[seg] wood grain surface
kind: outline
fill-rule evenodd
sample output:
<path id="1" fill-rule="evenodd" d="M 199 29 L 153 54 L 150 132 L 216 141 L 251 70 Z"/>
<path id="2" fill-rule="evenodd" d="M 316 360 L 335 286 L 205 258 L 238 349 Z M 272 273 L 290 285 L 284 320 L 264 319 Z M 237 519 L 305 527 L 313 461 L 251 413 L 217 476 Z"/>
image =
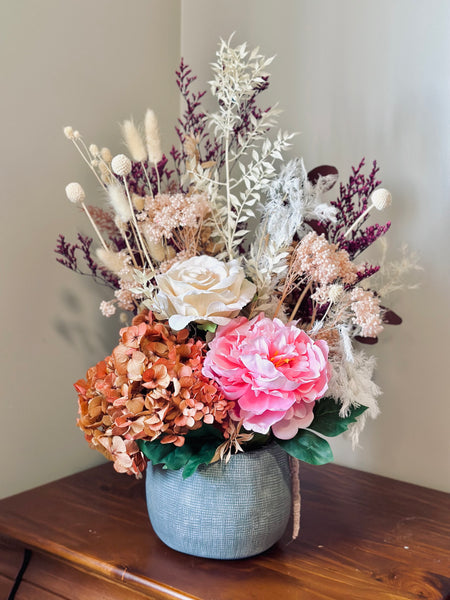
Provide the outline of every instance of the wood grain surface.
<path id="1" fill-rule="evenodd" d="M 92 600 L 107 599 L 250 600 L 341 600 L 446 600 L 450 599 L 450 496 L 444 493 L 333 465 L 317 467 L 301 465 L 302 504 L 300 537 L 292 542 L 288 531 L 280 542 L 262 555 L 245 560 L 221 561 L 191 557 L 169 549 L 155 536 L 148 521 L 143 482 L 115 472 L 109 463 L 0 501 L 0 534 L 4 541 L 0 553 L 0 591 L 6 587 L 20 565 L 20 548 L 31 548 L 33 555 L 17 599 L 54 598 Z M 27 589 L 39 585 L 47 595 L 33 596 Z"/>

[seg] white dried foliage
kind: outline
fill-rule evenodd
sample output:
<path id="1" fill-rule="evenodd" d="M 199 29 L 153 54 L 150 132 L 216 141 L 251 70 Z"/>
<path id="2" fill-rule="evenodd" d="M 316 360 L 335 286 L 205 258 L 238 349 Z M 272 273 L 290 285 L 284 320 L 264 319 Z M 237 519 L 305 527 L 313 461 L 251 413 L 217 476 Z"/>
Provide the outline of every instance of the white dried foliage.
<path id="1" fill-rule="evenodd" d="M 127 288 L 133 295 L 136 299 L 143 300 L 141 303 L 141 308 L 147 308 L 150 310 L 155 310 L 155 299 L 157 288 L 155 288 L 151 282 L 153 274 L 150 270 L 132 269 L 129 271 L 132 276 L 133 285 Z"/>
<path id="2" fill-rule="evenodd" d="M 352 360 L 347 360 L 345 354 L 335 353 L 330 356 L 332 371 L 327 394 L 333 397 L 341 404 L 340 415 L 346 417 L 352 407 L 366 406 L 367 410 L 348 429 L 353 448 L 358 446 L 359 436 L 364 427 L 368 417 L 376 418 L 380 412 L 377 399 L 382 393 L 380 388 L 372 379 L 376 363 L 375 356 L 368 356 L 362 351 L 352 350 Z"/>
<path id="3" fill-rule="evenodd" d="M 322 195 L 329 185 L 328 179 L 324 177 L 319 178 L 318 182 L 314 185 L 309 182 L 306 169 L 302 159 L 295 159 L 287 163 L 278 177 L 274 178 L 267 189 L 268 202 L 264 205 L 264 219 L 266 231 L 274 240 L 279 247 L 290 245 L 296 232 L 301 232 L 305 228 L 304 221 L 311 219 L 334 221 L 337 211 L 327 203 L 323 202 Z"/>
<path id="4" fill-rule="evenodd" d="M 247 270 L 252 278 L 257 284 L 259 292 L 255 306 L 260 310 L 265 310 L 269 315 L 276 305 L 273 300 L 274 291 L 287 271 L 287 262 L 288 250 L 296 233 L 301 234 L 306 227 L 305 223 L 308 219 L 335 220 L 335 209 L 322 201 L 322 194 L 329 188 L 330 182 L 326 177 L 320 178 L 314 186 L 309 182 L 306 169 L 302 159 L 294 159 L 287 163 L 278 176 L 269 181 L 265 190 L 268 200 L 261 208 L 263 216 L 262 221 L 255 234 L 255 240 L 250 249 L 250 258 L 247 264 Z"/>
<path id="5" fill-rule="evenodd" d="M 249 251 L 249 257 L 245 264 L 245 269 L 248 276 L 255 284 L 257 288 L 257 296 L 253 304 L 253 311 L 264 312 L 267 317 L 271 317 L 274 315 L 278 305 L 278 298 L 274 292 L 279 283 L 285 276 L 288 269 L 287 258 L 289 254 L 286 249 L 278 248 L 269 237 L 260 230 L 257 233 L 255 241 L 251 245 Z M 283 311 L 277 315 L 283 320 Z"/>
<path id="6" fill-rule="evenodd" d="M 274 163 L 282 158 L 282 154 L 289 146 L 293 134 L 279 132 L 274 140 L 267 138 L 267 132 L 276 122 L 275 118 L 279 111 L 275 107 L 262 113 L 260 120 L 250 114 L 250 127 L 246 129 L 245 135 L 238 134 L 236 139 L 234 132 L 239 129 L 242 118 L 240 110 L 260 86 L 265 85 L 266 67 L 272 62 L 272 58 L 267 59 L 259 53 L 258 48 L 249 53 L 245 44 L 232 48 L 230 44 L 231 39 L 227 42 L 222 40 L 217 55 L 217 61 L 211 66 L 215 77 L 210 83 L 212 92 L 218 102 L 218 111 L 207 116 L 215 137 L 225 150 L 225 163 L 222 169 L 212 168 L 205 170 L 199 165 L 189 173 L 191 180 L 200 191 L 205 191 L 211 197 L 212 219 L 225 247 L 224 254 L 232 258 L 236 256 L 238 247 L 249 232 L 249 221 L 256 217 L 255 206 L 260 200 L 262 191 L 276 175 Z"/>
<path id="7" fill-rule="evenodd" d="M 380 269 L 376 274 L 371 277 L 370 285 L 376 289 L 379 296 L 383 298 L 394 292 L 404 289 L 416 289 L 419 283 L 408 283 L 412 273 L 423 270 L 419 263 L 419 258 L 417 254 L 409 249 L 407 245 L 403 245 L 400 249 L 400 256 L 399 260 L 386 262 L 388 243 L 386 239 L 383 237 L 377 241 L 381 245 L 382 253 L 381 260 L 379 261 Z"/>

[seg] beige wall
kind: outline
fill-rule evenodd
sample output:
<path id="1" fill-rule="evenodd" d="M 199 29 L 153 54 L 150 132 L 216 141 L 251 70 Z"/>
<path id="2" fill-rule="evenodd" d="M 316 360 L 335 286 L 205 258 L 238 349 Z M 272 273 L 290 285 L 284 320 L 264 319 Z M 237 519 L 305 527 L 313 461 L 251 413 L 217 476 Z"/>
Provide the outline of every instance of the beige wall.
<path id="1" fill-rule="evenodd" d="M 0 4 L 1 109 L 2 120 L 0 149 L 1 187 L 1 279 L 0 310 L 2 345 L 1 376 L 0 495 L 7 495 L 100 463 L 101 455 L 89 449 L 75 423 L 76 415 L 76 395 L 71 384 L 84 375 L 87 367 L 104 357 L 117 337 L 117 324 L 103 319 L 97 305 L 108 291 L 92 284 L 91 280 L 71 273 L 56 263 L 53 250 L 58 232 L 74 238 L 79 228 L 90 234 L 88 223 L 65 198 L 64 187 L 70 181 L 80 181 L 88 194 L 87 202 L 93 202 L 98 194 L 96 183 L 62 132 L 63 126 L 69 124 L 80 130 L 88 143 L 110 146 L 114 152 L 123 151 L 118 123 L 132 114 L 138 120 L 151 105 L 160 117 L 162 133 L 167 142 L 174 142 L 172 128 L 178 113 L 178 98 L 173 74 L 180 57 L 180 9 L 178 1 L 138 0 L 123 2 L 116 0 L 17 0 Z"/>
<path id="2" fill-rule="evenodd" d="M 96 196 L 97 187 L 61 131 L 69 123 L 85 134 L 87 141 L 121 150 L 117 123 L 131 115 L 138 119 L 149 105 L 157 111 L 167 146 L 173 141 L 172 127 L 179 109 L 173 74 L 181 53 L 204 82 L 209 78 L 208 65 L 214 58 L 217 40 L 236 30 L 235 41 L 259 45 L 265 54 L 277 54 L 268 103 L 278 100 L 285 110 L 281 120 L 283 128 L 303 132 L 295 141 L 294 153 L 303 155 L 309 167 L 322 163 L 336 164 L 345 178 L 349 167 L 363 156 L 380 161 L 384 183 L 393 191 L 395 201 L 388 216 L 394 223 L 389 239 L 393 252 L 404 241 L 419 250 L 424 268 L 420 290 L 393 299 L 392 305 L 406 320 L 401 328 L 388 330 L 376 350 L 379 360 L 377 380 L 384 390 L 381 417 L 366 430 L 362 449 L 353 455 L 345 440 L 334 443 L 337 462 L 433 487 L 449 490 L 448 425 L 450 417 L 447 386 L 449 325 L 449 186 L 449 74 L 444 60 L 449 54 L 449 4 L 444 0 L 427 1 L 315 0 L 183 0 L 136 0 L 126 3 L 115 0 L 17 0 L 3 3 L 0 12 L 2 142 L 0 163 L 2 188 L 0 310 L 2 341 L 1 380 L 0 495 L 7 495 L 91 466 L 103 459 L 88 448 L 75 424 L 76 398 L 71 384 L 109 351 L 117 336 L 117 323 L 103 319 L 96 308 L 106 292 L 57 265 L 52 252 L 59 231 L 72 237 L 79 228 L 90 229 L 64 197 L 64 186 L 73 179 L 82 182 L 91 200 Z"/>
<path id="3" fill-rule="evenodd" d="M 382 415 L 368 426 L 361 439 L 362 448 L 353 453 L 348 442 L 340 438 L 332 443 L 337 462 L 376 473 L 450 491 L 449 426 L 450 419 L 449 360 L 450 245 L 449 240 L 450 216 L 450 65 L 450 3 L 445 0 L 418 1 L 402 0 L 245 0 L 191 0 L 182 2 L 182 52 L 201 80 L 205 80 L 219 37 L 227 38 L 234 30 L 236 43 L 248 41 L 250 46 L 259 46 L 266 55 L 277 55 L 271 66 L 272 88 L 267 92 L 269 104 L 278 101 L 284 110 L 281 120 L 282 128 L 302 133 L 295 139 L 294 154 L 302 155 L 310 168 L 322 164 L 335 164 L 345 181 L 351 167 L 365 155 L 368 163 L 377 158 L 384 185 L 393 192 L 394 202 L 388 213 L 376 216 L 394 221 L 388 239 L 394 256 L 403 242 L 418 250 L 424 271 L 420 275 L 421 289 L 392 297 L 391 305 L 404 319 L 404 326 L 386 329 L 381 342 L 374 348 L 378 358 L 377 381 L 384 391 L 381 401 Z"/>

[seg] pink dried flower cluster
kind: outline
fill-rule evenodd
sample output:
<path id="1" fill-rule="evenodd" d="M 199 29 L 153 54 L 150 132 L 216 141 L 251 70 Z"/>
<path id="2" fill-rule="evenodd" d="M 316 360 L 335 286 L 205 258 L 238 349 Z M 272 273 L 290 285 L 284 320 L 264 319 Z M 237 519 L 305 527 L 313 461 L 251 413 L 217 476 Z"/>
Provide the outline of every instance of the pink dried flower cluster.
<path id="1" fill-rule="evenodd" d="M 122 329 L 120 342 L 111 355 L 87 371 L 86 380 L 77 380 L 75 387 L 79 396 L 79 412 L 78 425 L 83 431 L 88 442 L 112 460 L 117 471 L 138 475 L 145 469 L 146 461 L 139 450 L 136 440 L 159 440 L 163 443 L 172 443 L 176 446 L 182 446 L 189 431 L 200 428 L 203 423 L 214 424 L 221 429 L 225 429 L 228 413 L 235 404 L 225 400 L 217 385 L 202 374 L 205 346 L 202 342 L 189 339 L 187 329 L 175 334 L 169 330 L 166 322 L 155 322 L 151 313 L 145 311 L 133 319 L 133 325 Z"/>
<path id="2" fill-rule="evenodd" d="M 323 285 L 330 284 L 339 279 L 346 284 L 352 284 L 356 281 L 358 269 L 356 265 L 352 263 L 346 250 L 339 250 L 336 245 L 328 242 L 323 234 L 319 235 L 313 231 L 309 233 L 300 241 L 295 250 L 292 265 L 292 269 L 300 275 L 305 274 L 314 281 Z"/>
<path id="3" fill-rule="evenodd" d="M 268 319 L 262 313 L 250 321 L 241 317 L 218 329 L 205 359 L 203 373 L 217 382 L 225 397 L 236 403 L 231 417 L 242 422 L 246 429 L 265 434 L 271 429 L 275 436 L 282 439 L 289 439 L 295 436 L 299 428 L 306 428 L 312 423 L 314 402 L 323 396 L 327 388 L 330 375 L 327 344 L 324 340 L 313 341 L 305 332 L 293 325 L 285 325 L 278 319 Z"/>
<path id="4" fill-rule="evenodd" d="M 375 338 L 383 330 L 382 321 L 380 314 L 380 310 L 379 300 L 371 290 L 365 290 L 359 287 L 355 287 L 351 292 L 350 296 L 352 301 L 351 308 L 355 315 L 353 322 L 360 327 L 362 336 Z"/>
<path id="5" fill-rule="evenodd" d="M 197 194 L 187 195 L 180 193 L 175 194 L 158 194 L 154 198 L 147 197 L 145 201 L 143 217 L 141 223 L 142 230 L 148 238 L 157 243 L 163 240 L 164 238 L 168 240 L 172 238 L 176 229 L 181 228 L 198 228 L 204 217 L 209 210 L 207 197 L 203 194 Z"/>

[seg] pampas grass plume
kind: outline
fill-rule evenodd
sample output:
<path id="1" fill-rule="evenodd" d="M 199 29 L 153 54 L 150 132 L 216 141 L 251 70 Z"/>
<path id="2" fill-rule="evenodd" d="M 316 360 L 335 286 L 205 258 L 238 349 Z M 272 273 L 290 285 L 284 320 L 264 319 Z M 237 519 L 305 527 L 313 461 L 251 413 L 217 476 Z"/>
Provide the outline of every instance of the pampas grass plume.
<path id="1" fill-rule="evenodd" d="M 147 156 L 145 145 L 137 128 L 132 120 L 125 120 L 121 127 L 125 143 L 133 159 L 137 162 L 142 162 L 146 160 Z"/>
<path id="2" fill-rule="evenodd" d="M 129 203 L 125 194 L 124 189 L 120 184 L 116 183 L 112 183 L 107 189 L 109 202 L 117 215 L 121 222 L 129 222 L 132 217 Z"/>
<path id="3" fill-rule="evenodd" d="M 157 119 L 154 110 L 148 109 L 145 116 L 145 128 L 146 142 L 149 161 L 157 166 L 162 157 L 162 152 Z"/>

